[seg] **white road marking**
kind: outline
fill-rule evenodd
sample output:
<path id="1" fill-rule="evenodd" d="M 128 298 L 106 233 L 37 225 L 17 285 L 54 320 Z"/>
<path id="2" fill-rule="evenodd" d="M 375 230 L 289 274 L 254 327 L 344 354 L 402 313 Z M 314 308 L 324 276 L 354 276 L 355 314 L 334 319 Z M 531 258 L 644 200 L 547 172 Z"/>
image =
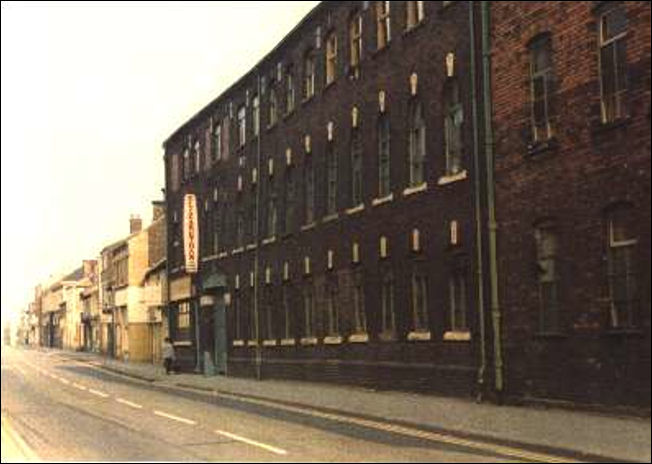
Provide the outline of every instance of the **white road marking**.
<path id="1" fill-rule="evenodd" d="M 353 417 L 344 416 L 275 403 L 271 401 L 246 398 L 236 395 L 218 392 L 217 396 L 230 398 L 245 402 L 273 407 L 302 414 L 306 414 L 334 421 L 353 424 L 378 430 L 388 431 L 399 434 L 441 443 L 447 443 L 480 450 L 487 451 L 514 458 L 542 462 L 560 463 L 565 462 L 582 462 L 568 458 L 562 458 L 554 455 L 528 451 L 509 446 L 495 444 L 456 437 L 448 434 L 425 431 L 413 428 Z"/>
<path id="2" fill-rule="evenodd" d="M 70 381 L 67 380 L 67 379 L 60 377 L 56 378 L 61 382 L 68 385 L 69 383 L 70 385 Z"/>
<path id="3" fill-rule="evenodd" d="M 93 394 L 104 398 L 108 398 L 110 395 L 106 393 L 90 388 L 89 387 L 88 391 Z"/>
<path id="4" fill-rule="evenodd" d="M 137 409 L 142 409 L 143 406 L 139 404 L 132 402 L 122 398 L 116 398 L 116 401 L 122 404 L 124 404 Z"/>
<path id="5" fill-rule="evenodd" d="M 77 388 L 77 389 L 86 391 L 87 389 L 87 387 L 83 385 L 73 382 L 73 387 Z"/>
<path id="6" fill-rule="evenodd" d="M 270 451 L 274 453 L 282 455 L 286 455 L 287 451 L 279 448 L 249 439 L 235 434 L 220 430 L 215 430 L 215 433 L 232 439 L 238 441 Z"/>
<path id="7" fill-rule="evenodd" d="M 170 414 L 161 411 L 155 410 L 154 409 L 154 414 L 159 416 L 164 417 L 184 423 L 192 425 L 194 425 L 198 422 L 188 419 L 184 418 Z"/>

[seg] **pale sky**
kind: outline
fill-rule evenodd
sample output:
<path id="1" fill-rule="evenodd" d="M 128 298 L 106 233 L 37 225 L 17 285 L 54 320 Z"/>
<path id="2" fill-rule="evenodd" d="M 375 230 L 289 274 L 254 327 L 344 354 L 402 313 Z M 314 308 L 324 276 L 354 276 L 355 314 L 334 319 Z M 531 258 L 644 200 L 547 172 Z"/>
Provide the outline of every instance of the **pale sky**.
<path id="1" fill-rule="evenodd" d="M 249 70 L 287 34 L 318 2 L 219 2 L 211 3 L 176 2 L 156 3 L 1 3 L 1 297 L 3 326 L 7 316 L 27 307 L 36 285 L 51 276 L 71 272 L 86 259 L 94 259 L 104 246 L 129 234 L 129 214 L 140 214 L 145 227 L 151 222 L 151 201 L 161 199 L 164 180 L 162 143 L 171 133 Z"/>

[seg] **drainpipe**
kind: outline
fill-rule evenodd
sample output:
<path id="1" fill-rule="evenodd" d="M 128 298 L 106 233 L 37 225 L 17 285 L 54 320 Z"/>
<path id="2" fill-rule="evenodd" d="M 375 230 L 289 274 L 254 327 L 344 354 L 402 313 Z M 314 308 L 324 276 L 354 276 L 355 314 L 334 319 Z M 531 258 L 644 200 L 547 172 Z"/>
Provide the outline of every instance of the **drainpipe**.
<path id="1" fill-rule="evenodd" d="M 260 125 L 260 104 L 259 106 L 258 117 L 257 126 L 258 124 L 257 147 L 256 172 L 255 220 L 254 223 L 254 242 L 256 246 L 255 250 L 254 269 L 254 302 L 255 324 L 256 351 L 255 366 L 257 380 L 262 380 L 262 356 L 261 347 L 262 341 L 260 335 L 260 319 L 258 298 L 259 272 L 259 227 L 260 193 L 261 187 L 260 183 L 261 175 L 261 141 L 262 133 Z M 257 76 L 257 97 L 261 102 L 261 81 L 260 74 L 258 71 Z"/>
<path id="2" fill-rule="evenodd" d="M 480 336 L 480 363 L 477 375 L 477 394 L 476 401 L 480 403 L 483 399 L 486 367 L 486 352 L 484 286 L 484 269 L 482 234 L 481 186 L 480 173 L 481 166 L 479 161 L 478 106 L 476 88 L 476 58 L 475 19 L 475 2 L 471 1 L 469 5 L 469 28 L 470 50 L 470 71 L 473 127 L 473 149 L 474 171 L 474 190 L 476 237 L 476 258 L 478 321 Z"/>
<path id="3" fill-rule="evenodd" d="M 495 213 L 494 157 L 494 144 L 492 128 L 492 112 L 490 68 L 491 64 L 489 18 L 489 2 L 481 2 L 482 32 L 483 82 L 486 168 L 489 250 L 490 293 L 493 330 L 493 340 L 495 380 L 495 389 L 499 403 L 502 399 L 503 389 L 503 370 L 501 322 L 501 314 L 498 295 L 497 260 L 496 232 L 497 228 Z"/>

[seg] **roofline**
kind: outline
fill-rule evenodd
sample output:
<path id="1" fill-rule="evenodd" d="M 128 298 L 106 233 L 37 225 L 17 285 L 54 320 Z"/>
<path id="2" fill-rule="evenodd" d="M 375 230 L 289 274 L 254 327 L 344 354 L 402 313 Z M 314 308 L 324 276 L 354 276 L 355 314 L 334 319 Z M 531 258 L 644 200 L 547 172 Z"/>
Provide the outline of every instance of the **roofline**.
<path id="1" fill-rule="evenodd" d="M 320 11 L 328 6 L 326 1 L 321 1 L 300 20 L 298 24 L 287 33 L 275 47 L 266 54 L 248 71 L 209 103 L 196 113 L 179 127 L 163 142 L 162 146 L 165 151 L 167 145 L 181 133 L 185 131 L 190 125 L 198 120 L 215 105 L 226 95 L 243 83 L 249 76 L 270 59 L 270 57 L 286 44 L 290 40 L 291 36 L 301 28 Z"/>

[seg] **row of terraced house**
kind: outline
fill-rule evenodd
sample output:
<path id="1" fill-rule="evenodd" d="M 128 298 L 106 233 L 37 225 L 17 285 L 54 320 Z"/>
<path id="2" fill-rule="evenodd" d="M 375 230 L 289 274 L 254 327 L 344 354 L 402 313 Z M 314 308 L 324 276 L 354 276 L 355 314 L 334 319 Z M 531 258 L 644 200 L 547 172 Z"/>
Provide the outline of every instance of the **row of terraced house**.
<path id="1" fill-rule="evenodd" d="M 29 305 L 25 331 L 26 344 L 70 350 L 101 353 L 114 358 L 144 362 L 161 362 L 161 342 L 168 330 L 164 302 L 166 288 L 165 269 L 165 216 L 163 202 L 153 202 L 153 222 L 146 228 L 142 229 L 142 219 L 133 215 L 129 221 L 129 234 L 117 241 L 104 247 L 95 259 L 83 260 L 82 265 L 73 271 L 60 276 L 51 276 L 47 281 L 36 286 L 33 300 Z"/>
<path id="2" fill-rule="evenodd" d="M 165 333 L 173 338 L 183 370 L 230 375 L 327 381 L 508 400 L 533 399 L 650 407 L 650 4 L 646 2 L 384 2 L 321 2 L 247 73 L 165 139 L 165 265 L 160 267 L 162 291 L 159 301 Z M 125 311 L 112 311 L 113 345 L 133 348 L 146 334 Z M 119 291 L 130 272 L 120 274 L 123 264 L 112 267 L 111 285 L 98 285 L 99 301 L 111 308 L 128 306 L 132 293 Z M 117 263 L 132 257 L 124 241 L 102 251 Z M 197 237 L 188 237 L 189 204 L 196 204 Z M 196 260 L 188 260 L 189 245 L 198 245 Z"/>

